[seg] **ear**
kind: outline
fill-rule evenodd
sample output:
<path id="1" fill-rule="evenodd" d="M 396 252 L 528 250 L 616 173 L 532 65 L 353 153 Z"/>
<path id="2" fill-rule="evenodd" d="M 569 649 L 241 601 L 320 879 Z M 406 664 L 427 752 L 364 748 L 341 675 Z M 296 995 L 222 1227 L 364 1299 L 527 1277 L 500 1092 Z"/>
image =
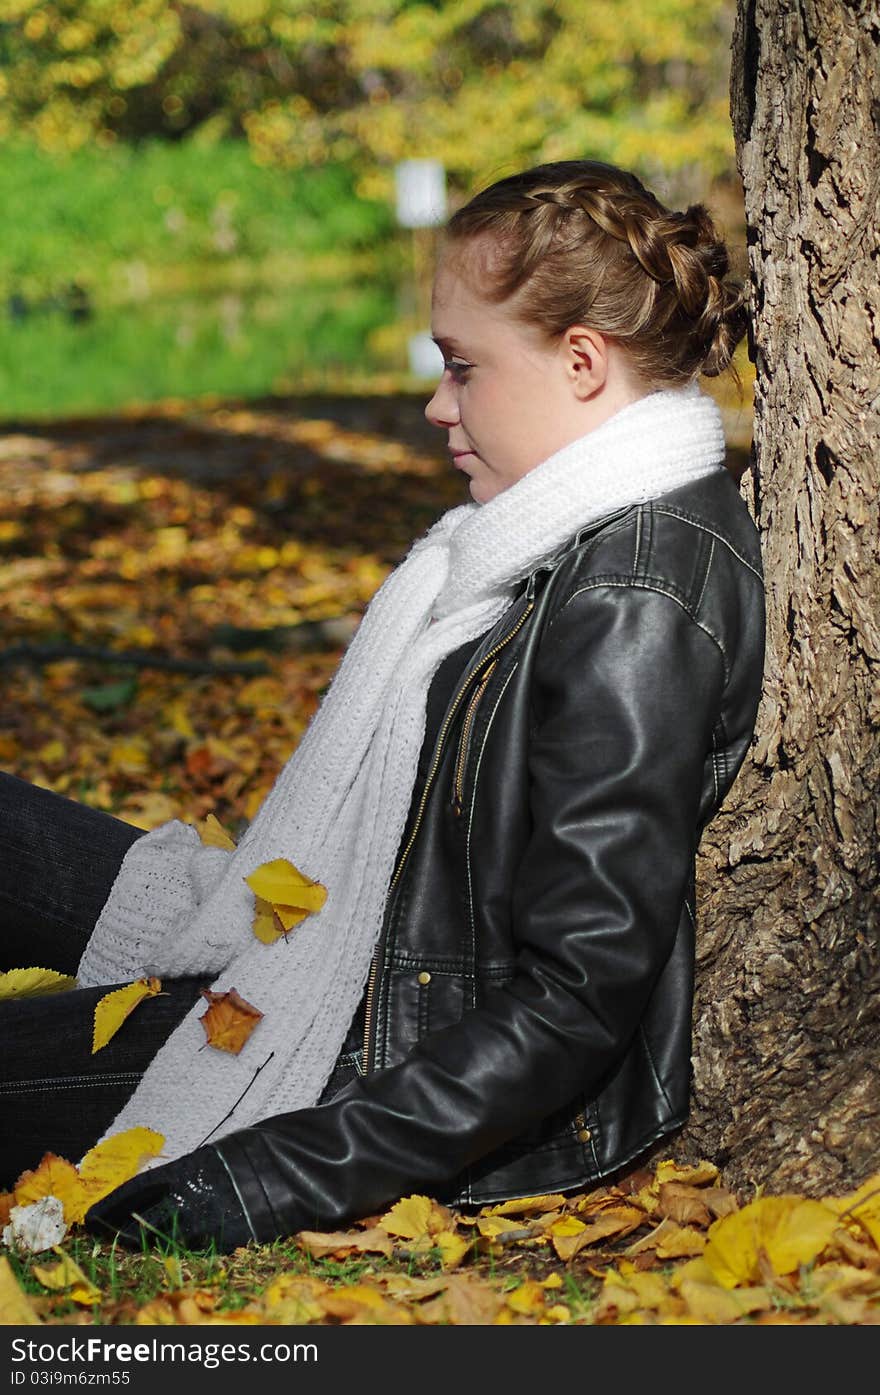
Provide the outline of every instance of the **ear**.
<path id="1" fill-rule="evenodd" d="M 583 325 L 573 325 L 563 334 L 560 346 L 567 375 L 572 389 L 578 400 L 584 401 L 594 396 L 604 385 L 608 377 L 609 367 L 609 346 L 604 336 L 597 331 Z"/>

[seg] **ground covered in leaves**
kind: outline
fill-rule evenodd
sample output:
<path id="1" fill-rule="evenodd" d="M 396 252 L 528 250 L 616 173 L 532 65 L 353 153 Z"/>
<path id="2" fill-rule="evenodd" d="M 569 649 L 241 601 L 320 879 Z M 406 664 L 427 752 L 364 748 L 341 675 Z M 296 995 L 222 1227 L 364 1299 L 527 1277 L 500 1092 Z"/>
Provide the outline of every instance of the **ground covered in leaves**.
<path id="1" fill-rule="evenodd" d="M 410 544 L 442 511 L 466 498 L 415 397 L 367 395 L 294 401 L 167 403 L 145 414 L 11 427 L 0 441 L 0 654 L 4 695 L 0 726 L 0 767 L 148 828 L 176 815 L 194 822 L 214 818 L 236 835 L 252 816 L 309 720 L 372 593 Z M 849 1196 L 816 1199 L 734 1195 L 710 1162 L 686 1169 L 669 1160 L 585 1195 L 540 1197 L 464 1215 L 416 1196 L 340 1235 L 307 1234 L 228 1256 L 193 1256 L 169 1244 L 135 1255 L 96 1244 L 73 1224 L 56 1248 L 27 1256 L 10 1244 L 0 1258 L 0 1323 L 532 1324 L 705 1323 L 876 1324 L 880 1319 L 880 1175 Z"/>
<path id="2" fill-rule="evenodd" d="M 239 1249 L 230 1256 L 194 1256 L 167 1244 L 142 1255 L 130 1255 L 72 1235 L 51 1254 L 0 1259 L 0 1323 L 159 1325 L 225 1324 L 332 1325 L 734 1324 L 875 1325 L 880 1323 L 880 1173 L 849 1196 L 810 1199 L 794 1196 L 741 1199 L 723 1186 L 716 1167 L 709 1163 L 683 1168 L 668 1159 L 610 1186 L 575 1196 L 551 1195 L 510 1202 L 468 1214 L 453 1212 L 427 1197 L 411 1196 L 344 1233 L 301 1232 L 286 1243 Z"/>

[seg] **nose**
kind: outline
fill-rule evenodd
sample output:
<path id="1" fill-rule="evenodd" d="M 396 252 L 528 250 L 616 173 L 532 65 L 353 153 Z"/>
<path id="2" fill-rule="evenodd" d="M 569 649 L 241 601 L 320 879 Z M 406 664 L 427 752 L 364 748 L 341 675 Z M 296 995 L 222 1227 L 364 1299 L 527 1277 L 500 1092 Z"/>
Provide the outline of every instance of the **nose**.
<path id="1" fill-rule="evenodd" d="M 432 397 L 425 407 L 425 416 L 429 423 L 439 428 L 447 428 L 458 423 L 459 419 L 459 411 L 456 396 L 451 385 L 448 372 L 444 372 Z"/>

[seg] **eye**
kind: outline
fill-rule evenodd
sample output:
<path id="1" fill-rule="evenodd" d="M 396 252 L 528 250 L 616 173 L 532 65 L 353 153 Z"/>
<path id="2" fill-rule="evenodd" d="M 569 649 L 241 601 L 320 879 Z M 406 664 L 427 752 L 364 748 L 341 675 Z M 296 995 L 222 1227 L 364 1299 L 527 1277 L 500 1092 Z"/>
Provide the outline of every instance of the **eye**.
<path id="1" fill-rule="evenodd" d="M 475 366 L 464 360 L 452 358 L 448 358 L 444 360 L 444 370 L 449 373 L 456 383 L 462 383 L 466 382 L 469 372 Z"/>

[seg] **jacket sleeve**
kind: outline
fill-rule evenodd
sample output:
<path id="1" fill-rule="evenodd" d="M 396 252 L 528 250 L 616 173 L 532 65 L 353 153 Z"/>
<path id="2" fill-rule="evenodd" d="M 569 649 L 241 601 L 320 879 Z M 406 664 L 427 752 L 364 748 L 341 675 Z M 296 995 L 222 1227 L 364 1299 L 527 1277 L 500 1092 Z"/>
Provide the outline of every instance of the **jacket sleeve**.
<path id="1" fill-rule="evenodd" d="M 410 1191 L 433 1192 L 477 1160 L 597 1083 L 626 1049 L 673 942 L 695 850 L 702 776 L 724 685 L 724 663 L 719 645 L 671 594 L 647 587 L 603 583 L 578 593 L 557 613 L 542 638 L 534 669 L 529 764 L 532 831 L 511 901 L 517 967 L 513 978 L 455 1024 L 426 1036 L 402 1063 L 355 1080 L 327 1104 L 271 1117 L 216 1142 L 256 1237 L 264 1239 L 306 1228 L 331 1228 L 374 1212 Z"/>

